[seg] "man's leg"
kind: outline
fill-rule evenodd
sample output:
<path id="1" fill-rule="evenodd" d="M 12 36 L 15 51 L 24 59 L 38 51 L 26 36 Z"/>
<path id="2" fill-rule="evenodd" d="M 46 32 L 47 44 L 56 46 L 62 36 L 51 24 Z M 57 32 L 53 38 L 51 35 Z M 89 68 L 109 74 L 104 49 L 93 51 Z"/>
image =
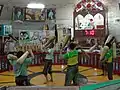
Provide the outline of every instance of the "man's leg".
<path id="1" fill-rule="evenodd" d="M 25 76 L 24 81 L 24 85 L 26 86 L 30 86 L 31 84 L 30 83 L 30 79 L 29 81 L 28 76 Z"/>
<path id="2" fill-rule="evenodd" d="M 51 72 L 50 74 L 51 80 L 49 81 L 53 82 L 53 77 Z"/>
<path id="3" fill-rule="evenodd" d="M 75 85 L 77 85 L 75 78 L 76 80 L 76 76 L 78 72 L 78 66 L 75 66 L 74 69 L 74 74 L 73 81 L 73 85 L 77 86 Z"/>
<path id="4" fill-rule="evenodd" d="M 76 66 L 68 67 L 67 72 L 66 72 L 66 76 L 65 76 L 65 86 L 70 86 L 72 81 L 73 81 L 73 79 L 75 76 L 77 72 L 78 69 L 76 68 Z M 77 69 L 77 70 L 76 69 Z M 74 83 L 74 82 L 73 83 Z"/>
<path id="5" fill-rule="evenodd" d="M 87 84 L 88 80 L 86 76 L 83 75 L 78 72 L 76 75 L 74 80 L 76 85 L 80 85 L 79 86 Z"/>
<path id="6" fill-rule="evenodd" d="M 44 75 L 46 79 L 46 82 L 44 83 L 45 85 L 48 81 L 48 76 L 47 78 L 48 70 L 48 66 L 49 68 L 48 63 L 48 61 L 45 61 L 43 72 Z"/>
<path id="7" fill-rule="evenodd" d="M 70 72 L 68 70 L 65 77 L 65 85 L 63 86 L 70 86 L 71 84 L 72 79 L 70 77 Z"/>
<path id="8" fill-rule="evenodd" d="M 15 78 L 16 87 L 17 86 L 24 86 L 24 82 L 23 84 L 24 81 L 22 80 L 22 76 L 19 76 Z"/>
<path id="9" fill-rule="evenodd" d="M 53 82 L 52 69 L 52 59 L 49 63 L 48 73 L 49 73 L 51 78 L 50 81 Z"/>
<path id="10" fill-rule="evenodd" d="M 103 62 L 102 64 L 102 74 L 100 75 L 105 75 L 106 72 L 105 68 L 105 64 Z"/>
<path id="11" fill-rule="evenodd" d="M 113 72 L 113 63 L 108 63 L 107 67 L 108 65 L 108 78 L 109 80 L 113 80 L 113 74 L 112 76 Z"/>

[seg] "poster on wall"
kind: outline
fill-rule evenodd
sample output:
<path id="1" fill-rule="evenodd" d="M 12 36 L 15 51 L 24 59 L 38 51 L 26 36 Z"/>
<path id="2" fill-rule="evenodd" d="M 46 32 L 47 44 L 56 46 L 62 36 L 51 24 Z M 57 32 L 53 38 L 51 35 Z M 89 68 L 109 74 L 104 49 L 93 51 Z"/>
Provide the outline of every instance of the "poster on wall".
<path id="1" fill-rule="evenodd" d="M 13 20 L 17 21 L 18 20 L 23 21 L 24 19 L 24 15 L 25 9 L 20 7 L 14 7 L 13 10 Z"/>
<path id="2" fill-rule="evenodd" d="M 36 30 L 32 30 L 34 31 L 30 31 L 30 42 L 32 43 L 36 43 L 36 44 L 41 42 L 43 38 L 43 31 L 41 30 L 42 31 Z"/>
<path id="3" fill-rule="evenodd" d="M 9 36 L 7 35 L 12 34 L 12 25 L 7 25 L 1 24 L 3 25 L 0 25 L 1 30 L 0 31 L 0 36 Z"/>
<path id="4" fill-rule="evenodd" d="M 55 20 L 56 18 L 56 9 L 54 8 L 49 8 L 51 9 L 47 9 L 47 19 L 50 20 Z"/>
<path id="5" fill-rule="evenodd" d="M 53 30 L 43 30 L 43 38 L 48 38 L 52 36 L 55 36 L 55 31 Z"/>
<path id="6" fill-rule="evenodd" d="M 49 38 L 50 36 L 54 36 L 55 34 L 54 35 L 54 30 L 20 30 L 19 33 L 19 43 L 22 44 L 37 44 L 41 43 L 44 38 Z"/>
<path id="7" fill-rule="evenodd" d="M 30 21 L 45 21 L 46 19 L 45 9 L 34 9 L 26 8 L 25 13 L 25 20 Z"/>
<path id="8" fill-rule="evenodd" d="M 24 44 L 29 43 L 30 39 L 30 35 L 29 31 L 25 30 L 20 30 L 19 33 L 19 43 Z"/>

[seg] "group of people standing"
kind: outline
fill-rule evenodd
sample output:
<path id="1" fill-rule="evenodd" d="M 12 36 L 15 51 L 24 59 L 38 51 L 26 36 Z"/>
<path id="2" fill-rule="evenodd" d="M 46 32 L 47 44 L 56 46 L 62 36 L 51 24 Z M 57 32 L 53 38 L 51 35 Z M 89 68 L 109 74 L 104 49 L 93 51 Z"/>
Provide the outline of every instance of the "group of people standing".
<path id="1" fill-rule="evenodd" d="M 15 54 L 17 55 L 10 53 L 7 56 L 9 61 L 12 66 L 13 64 L 13 70 L 15 74 L 15 79 L 16 85 L 21 86 L 26 86 L 30 85 L 29 78 L 28 80 L 27 70 L 28 64 L 30 64 L 34 58 L 34 54 L 33 54 L 31 49 L 29 49 L 29 50 L 24 53 L 25 52 L 19 51 Z M 65 86 L 69 86 L 72 85 L 72 81 L 73 81 L 73 85 L 80 85 L 81 81 L 80 83 L 81 80 L 78 82 L 77 83 L 76 78 L 76 77 L 80 76 L 80 77 L 83 75 L 79 74 L 78 65 L 78 58 L 79 52 L 81 52 L 89 58 L 89 56 L 80 46 L 78 49 L 78 44 L 71 42 L 68 47 L 69 49 L 69 51 L 67 53 L 63 54 L 61 52 L 60 56 L 60 60 L 61 59 L 67 60 L 67 69 L 65 79 Z M 112 73 L 113 69 L 113 61 L 116 57 L 115 38 L 113 36 L 109 35 L 105 41 L 105 42 L 101 50 L 101 52 L 100 63 L 101 63 L 103 67 L 103 71 L 104 71 L 104 67 L 107 67 L 108 75 L 108 79 L 111 80 L 113 79 Z M 46 79 L 46 81 L 45 83 L 49 82 L 47 75 L 50 74 L 51 78 L 50 81 L 53 82 L 52 69 L 52 61 L 54 60 L 54 56 L 55 46 L 52 42 L 47 49 L 47 53 L 45 57 L 45 61 L 44 66 L 43 73 Z M 94 46 L 89 49 L 89 52 L 93 51 L 98 45 L 97 42 Z M 82 77 L 83 78 L 83 82 L 87 82 L 87 78 L 85 77 Z M 59 51 L 62 52 L 62 50 Z M 77 78 L 78 79 L 80 79 L 81 78 Z"/>

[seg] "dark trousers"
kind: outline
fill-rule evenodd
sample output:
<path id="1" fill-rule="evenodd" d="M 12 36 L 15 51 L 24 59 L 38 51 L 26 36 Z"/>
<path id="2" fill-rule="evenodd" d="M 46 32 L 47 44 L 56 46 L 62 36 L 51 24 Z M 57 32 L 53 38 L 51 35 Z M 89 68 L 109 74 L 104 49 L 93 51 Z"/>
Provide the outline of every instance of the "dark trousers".
<path id="1" fill-rule="evenodd" d="M 17 86 L 30 86 L 30 82 L 29 81 L 28 76 L 19 76 L 15 78 L 16 87 Z"/>
<path id="2" fill-rule="evenodd" d="M 109 80 L 113 80 L 113 63 L 107 63 L 107 65 L 108 77 Z"/>
<path id="3" fill-rule="evenodd" d="M 106 71 L 107 73 L 107 62 L 103 63 L 102 63 L 101 67 L 102 67 L 103 74 L 104 76 Z"/>
<path id="4" fill-rule="evenodd" d="M 52 74 L 52 60 L 45 60 L 44 69 L 43 68 L 43 73 L 45 76 L 49 73 L 50 74 Z"/>
<path id="5" fill-rule="evenodd" d="M 10 65 L 11 67 L 9 60 L 7 60 L 7 69 L 9 72 L 10 69 Z"/>
<path id="6" fill-rule="evenodd" d="M 65 86 L 70 86 L 72 81 L 73 81 L 73 85 L 76 85 L 75 78 L 76 75 L 78 71 L 78 65 L 72 65 L 74 66 L 69 66 L 68 65 L 66 74 L 65 79 Z"/>

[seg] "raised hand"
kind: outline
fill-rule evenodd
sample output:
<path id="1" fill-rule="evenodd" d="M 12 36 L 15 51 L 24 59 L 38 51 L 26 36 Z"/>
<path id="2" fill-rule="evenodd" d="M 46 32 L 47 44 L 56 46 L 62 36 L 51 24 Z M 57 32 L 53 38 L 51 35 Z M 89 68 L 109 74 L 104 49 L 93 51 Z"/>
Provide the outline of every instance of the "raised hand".
<path id="1" fill-rule="evenodd" d="M 34 59 L 34 55 L 32 51 L 32 49 L 28 49 L 28 51 L 33 59 Z"/>
<path id="2" fill-rule="evenodd" d="M 95 40 L 95 44 L 97 47 L 98 43 L 97 39 L 95 39 Z"/>
<path id="3" fill-rule="evenodd" d="M 32 53 L 32 49 L 29 48 L 28 51 L 30 53 Z"/>

